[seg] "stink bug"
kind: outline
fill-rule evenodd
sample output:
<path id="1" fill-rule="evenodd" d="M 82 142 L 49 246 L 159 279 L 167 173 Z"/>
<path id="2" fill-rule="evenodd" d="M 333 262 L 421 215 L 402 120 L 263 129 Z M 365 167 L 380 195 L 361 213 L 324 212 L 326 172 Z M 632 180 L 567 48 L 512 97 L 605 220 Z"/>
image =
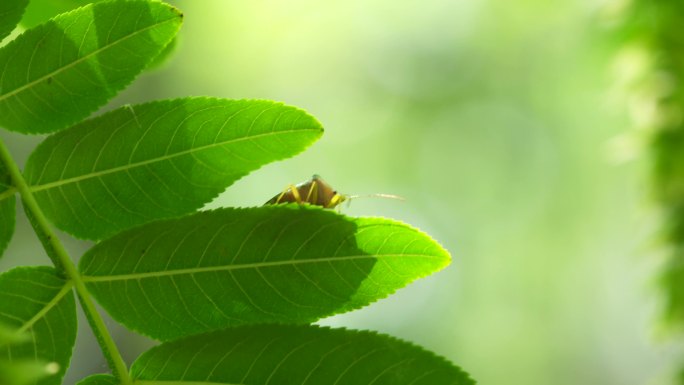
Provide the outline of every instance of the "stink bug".
<path id="1" fill-rule="evenodd" d="M 265 205 L 285 203 L 311 204 L 328 208 L 333 208 L 337 206 L 341 203 L 362 196 L 356 195 L 342 195 L 337 192 L 318 175 L 314 174 L 311 179 L 296 185 L 290 185 L 281 193 L 275 196 L 265 203 Z M 403 200 L 404 199 L 396 195 L 384 194 L 372 194 L 366 196 L 373 197 L 379 197 Z"/>
<path id="2" fill-rule="evenodd" d="M 297 186 L 290 185 L 281 193 L 269 200 L 266 204 L 293 203 L 303 204 L 306 203 L 321 206 L 325 208 L 334 208 L 348 198 L 339 194 L 329 185 L 317 175 L 313 175 L 311 180 L 295 185 Z"/>

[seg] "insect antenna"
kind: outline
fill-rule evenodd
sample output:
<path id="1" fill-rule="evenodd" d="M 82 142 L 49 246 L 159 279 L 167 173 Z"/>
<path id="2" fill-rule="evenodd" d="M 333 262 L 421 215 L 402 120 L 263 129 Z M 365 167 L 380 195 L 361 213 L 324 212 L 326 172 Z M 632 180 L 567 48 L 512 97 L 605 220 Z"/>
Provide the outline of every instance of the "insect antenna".
<path id="1" fill-rule="evenodd" d="M 406 199 L 400 196 L 392 194 L 377 193 L 373 194 L 350 195 L 344 195 L 348 208 L 351 204 L 351 199 L 362 198 L 376 198 L 393 199 L 403 201 L 407 200 Z"/>

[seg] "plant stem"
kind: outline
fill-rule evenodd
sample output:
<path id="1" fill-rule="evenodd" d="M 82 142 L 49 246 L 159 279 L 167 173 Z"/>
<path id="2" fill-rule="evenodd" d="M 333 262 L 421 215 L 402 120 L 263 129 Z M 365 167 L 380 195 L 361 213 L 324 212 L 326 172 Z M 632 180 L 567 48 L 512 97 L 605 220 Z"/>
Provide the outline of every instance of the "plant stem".
<path id="1" fill-rule="evenodd" d="M 22 199 L 25 208 L 33 218 L 34 229 L 42 233 L 41 239 L 48 243 L 52 251 L 52 259 L 56 266 L 62 268 L 68 279 L 72 281 L 77 293 L 82 307 L 112 371 L 113 375 L 117 377 L 122 385 L 128 385 L 132 384 L 127 367 L 122 357 L 93 301 L 81 277 L 72 260 L 60 240 L 52 230 L 44 214 L 37 203 L 19 169 L 1 138 L 0 139 L 0 160 L 5 164 L 14 184 Z"/>

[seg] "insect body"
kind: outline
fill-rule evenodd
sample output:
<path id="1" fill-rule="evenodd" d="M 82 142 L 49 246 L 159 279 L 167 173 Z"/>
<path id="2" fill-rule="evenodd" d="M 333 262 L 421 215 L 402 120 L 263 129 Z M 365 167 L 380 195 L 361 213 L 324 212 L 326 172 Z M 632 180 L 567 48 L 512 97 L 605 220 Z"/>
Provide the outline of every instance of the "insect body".
<path id="1" fill-rule="evenodd" d="M 269 200 L 266 204 L 293 203 L 303 204 L 306 203 L 321 206 L 325 208 L 333 208 L 348 199 L 347 196 L 338 194 L 331 186 L 324 181 L 317 175 L 313 175 L 311 180 L 295 185 L 297 186 L 290 185 L 281 193 Z"/>

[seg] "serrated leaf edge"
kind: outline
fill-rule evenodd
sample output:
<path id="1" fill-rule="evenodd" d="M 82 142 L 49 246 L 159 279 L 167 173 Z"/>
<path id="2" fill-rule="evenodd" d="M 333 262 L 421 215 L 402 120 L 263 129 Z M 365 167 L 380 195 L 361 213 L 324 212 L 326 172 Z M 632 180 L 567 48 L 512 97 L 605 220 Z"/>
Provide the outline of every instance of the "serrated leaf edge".
<path id="1" fill-rule="evenodd" d="M 304 113 L 318 123 L 319 127 L 315 127 L 303 129 L 278 131 L 242 137 L 202 146 L 147 160 L 116 167 L 96 172 L 37 185 L 33 185 L 29 186 L 29 191 L 33 193 L 101 176 L 153 163 L 170 159 L 214 147 L 248 140 L 256 138 L 295 132 L 312 131 L 317 131 L 324 132 L 318 121 L 306 111 L 280 102 L 275 102 L 263 99 L 228 99 L 208 97 L 186 97 L 184 98 L 165 99 L 134 105 L 126 105 L 96 117 L 81 122 L 71 128 L 86 124 L 93 120 L 103 119 L 112 114 L 117 113 L 124 108 L 145 107 L 150 105 L 166 103 L 171 104 L 175 102 L 182 101 L 209 100 L 218 102 L 222 101 L 249 102 L 267 102 L 273 104 L 274 107 L 286 107 Z M 64 134 L 68 129 L 56 134 Z M 35 153 L 40 148 L 37 148 L 32 152 Z M 301 150 L 293 155 L 301 153 Z M 308 147 L 307 145 L 302 151 Z"/>
<path id="2" fill-rule="evenodd" d="M 398 342 L 427 355 L 441 363 L 450 365 L 457 370 L 464 380 L 469 381 L 474 385 L 477 383 L 470 375 L 459 366 L 450 361 L 444 357 L 417 344 L 410 341 L 377 331 L 371 330 L 362 330 L 343 327 L 334 328 L 329 326 L 323 326 L 314 324 L 304 325 L 288 325 L 277 323 L 270 323 L 266 324 L 248 325 L 238 327 L 221 329 L 203 333 L 187 336 L 172 340 L 165 341 L 160 345 L 153 347 L 140 355 L 135 361 L 131 367 L 131 376 L 137 361 L 147 355 L 161 348 L 163 344 L 180 343 L 187 340 L 208 335 L 217 334 L 231 330 L 247 329 L 272 326 L 279 327 L 283 326 L 301 329 L 309 328 L 324 331 L 328 330 L 333 331 L 350 332 L 362 335 L 387 339 L 393 342 Z M 182 381 L 176 381 L 142 380 L 134 378 L 136 384 L 154 385 L 155 384 L 172 385 L 176 384 L 181 385 L 245 385 L 243 384 L 204 382 Z"/>

